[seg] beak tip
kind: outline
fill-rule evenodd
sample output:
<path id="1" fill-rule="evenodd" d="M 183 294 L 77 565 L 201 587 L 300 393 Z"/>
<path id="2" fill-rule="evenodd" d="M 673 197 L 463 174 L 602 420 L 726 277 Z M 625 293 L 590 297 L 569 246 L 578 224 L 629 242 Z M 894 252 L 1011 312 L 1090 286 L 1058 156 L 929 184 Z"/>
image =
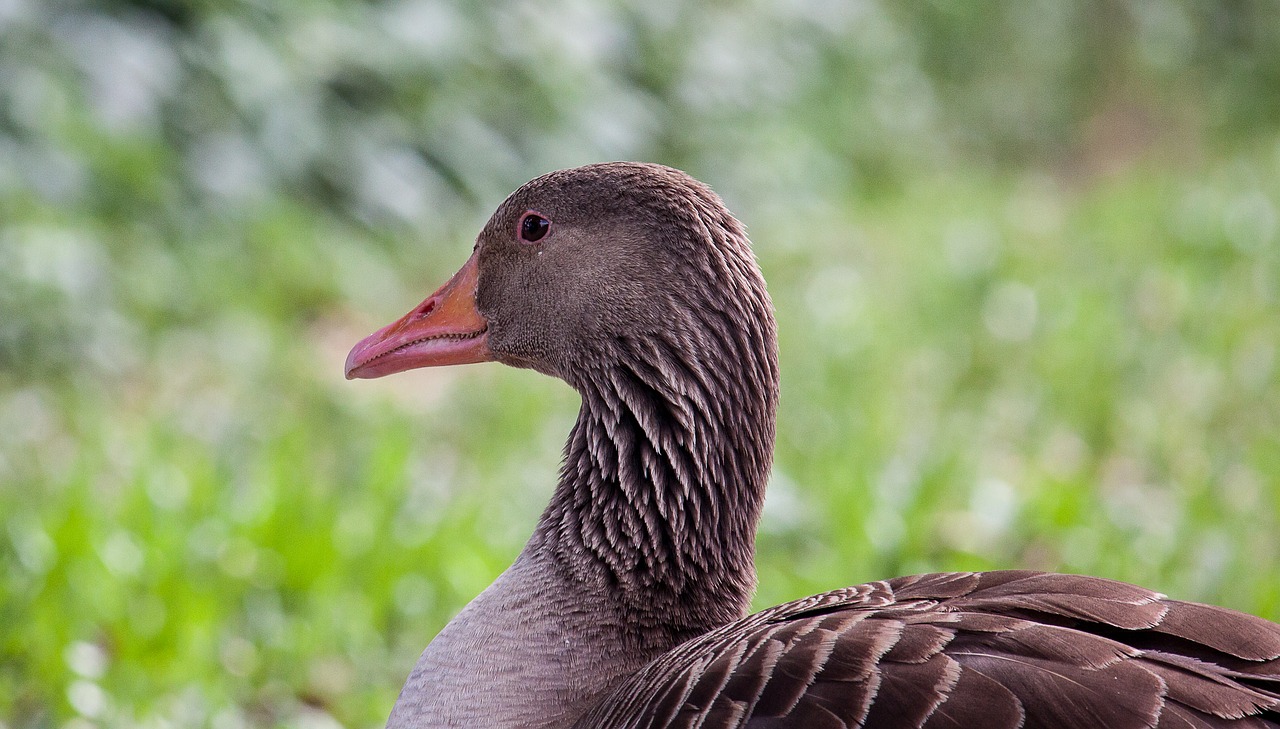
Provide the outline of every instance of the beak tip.
<path id="1" fill-rule="evenodd" d="M 357 357 L 361 349 L 363 341 L 351 350 L 346 359 L 344 366 L 344 371 L 345 379 L 350 380 L 357 379 L 358 376 L 357 371 L 360 366 Z"/>

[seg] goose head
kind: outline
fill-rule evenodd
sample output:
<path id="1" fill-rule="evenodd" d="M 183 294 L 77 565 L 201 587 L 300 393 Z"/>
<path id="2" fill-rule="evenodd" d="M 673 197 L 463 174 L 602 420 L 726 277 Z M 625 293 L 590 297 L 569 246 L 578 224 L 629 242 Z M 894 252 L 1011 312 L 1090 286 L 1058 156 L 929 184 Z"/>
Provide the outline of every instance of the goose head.
<path id="1" fill-rule="evenodd" d="M 353 348 L 346 362 L 347 378 L 374 378 L 414 368 L 496 360 L 561 378 L 579 389 L 600 373 L 619 366 L 663 368 L 665 381 L 678 376 L 668 359 L 677 358 L 696 377 L 702 369 L 744 365 L 767 369 L 766 388 L 774 376 L 772 309 L 743 228 L 709 188 L 680 171 L 657 165 L 634 163 L 605 163 L 550 173 L 521 186 L 500 205 L 479 234 L 471 258 L 446 284 L 400 319 L 365 338 Z"/>

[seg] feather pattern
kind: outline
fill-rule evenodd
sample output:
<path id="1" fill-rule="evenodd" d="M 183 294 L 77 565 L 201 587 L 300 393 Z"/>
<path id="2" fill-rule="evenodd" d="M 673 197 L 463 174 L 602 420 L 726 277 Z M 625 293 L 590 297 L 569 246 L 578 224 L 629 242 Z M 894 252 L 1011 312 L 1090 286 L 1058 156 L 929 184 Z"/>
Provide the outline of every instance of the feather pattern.
<path id="1" fill-rule="evenodd" d="M 622 728 L 678 726 L 705 729 L 808 727 L 991 727 L 1271 727 L 1280 726 L 1280 677 L 1273 672 L 1280 653 L 1280 625 L 1221 608 L 1169 600 L 1157 593 L 1102 578 L 1020 571 L 921 575 L 842 589 L 774 607 L 700 636 L 657 658 L 620 685 L 576 726 Z"/>

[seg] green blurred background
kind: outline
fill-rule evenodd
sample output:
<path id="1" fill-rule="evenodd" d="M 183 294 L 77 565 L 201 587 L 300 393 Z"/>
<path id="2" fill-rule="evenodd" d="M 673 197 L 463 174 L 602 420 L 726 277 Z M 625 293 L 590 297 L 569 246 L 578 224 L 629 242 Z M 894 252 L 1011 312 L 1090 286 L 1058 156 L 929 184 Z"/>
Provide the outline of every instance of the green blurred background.
<path id="1" fill-rule="evenodd" d="M 141 2 L 0 0 L 0 727 L 380 727 L 410 666 L 436 629 L 510 562 L 548 496 L 577 398 L 561 383 L 492 365 L 349 383 L 341 378 L 344 353 L 360 337 L 416 304 L 464 260 L 479 225 L 514 186 L 546 170 L 620 157 L 675 164 L 713 185 L 750 228 L 780 316 L 784 389 L 777 461 L 759 544 L 760 607 L 827 588 L 915 571 L 1027 567 L 1099 574 L 1280 619 L 1280 313 L 1280 14 L 1271 0 L 1048 0 L 897 3 L 881 0 L 567 2 L 158 0 Z"/>

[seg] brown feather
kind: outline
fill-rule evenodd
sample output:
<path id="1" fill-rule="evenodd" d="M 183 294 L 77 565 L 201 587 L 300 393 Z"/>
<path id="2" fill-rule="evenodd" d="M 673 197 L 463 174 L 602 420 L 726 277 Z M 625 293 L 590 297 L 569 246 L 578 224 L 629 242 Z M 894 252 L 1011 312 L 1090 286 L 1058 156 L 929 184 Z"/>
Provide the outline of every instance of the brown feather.
<path id="1" fill-rule="evenodd" d="M 922 663 L 897 663 L 887 659 L 881 666 L 882 678 L 880 688 L 863 725 L 868 729 L 898 729 L 904 727 L 921 727 L 925 721 L 946 699 L 958 682 L 961 671 L 960 663 L 948 656 L 940 653 Z"/>
<path id="2" fill-rule="evenodd" d="M 962 668 L 959 679 L 946 696 L 945 701 L 938 706 L 924 724 L 924 729 L 972 729 L 978 727 L 987 727 L 991 729 L 1015 729 L 1022 726 L 1025 720 L 1025 712 L 1020 701 L 1010 689 L 975 670 Z"/>
<path id="3" fill-rule="evenodd" d="M 1280 625 L 1260 620 L 1253 616 L 1223 608 L 1184 602 L 1169 602 L 1170 610 L 1157 628 L 1157 632 L 1167 633 L 1249 661 L 1266 661 L 1280 658 Z"/>
<path id="4" fill-rule="evenodd" d="M 1189 604 L 1165 600 L 1149 591 L 1103 579 L 1045 573 L 1000 573 L 929 575 L 847 588 L 779 606 L 726 626 L 678 648 L 636 674 L 613 693 L 619 697 L 687 695 L 683 683 L 724 686 L 733 704 L 700 713 L 701 727 L 798 727 L 814 725 L 910 727 L 1107 727 L 1204 726 L 1280 726 L 1280 682 L 1268 673 L 1250 673 L 1250 666 L 1270 671 L 1272 663 L 1240 659 L 1245 650 L 1214 634 L 1218 647 L 1194 642 L 1185 626 L 1177 625 L 1180 636 L 1164 629 L 1160 620 Z M 661 727 L 660 712 L 648 716 L 643 702 L 620 702 L 618 712 L 607 699 L 579 727 Z M 708 654 L 723 656 L 736 674 L 723 681 L 719 669 L 681 670 L 704 665 Z M 766 660 L 751 660 L 738 644 L 776 646 Z M 1168 654 L 1148 648 L 1161 640 L 1195 650 Z M 1195 613 L 1212 620 L 1219 609 L 1198 605 Z M 760 691 L 754 702 L 749 691 L 727 691 L 730 685 Z M 1250 641 L 1249 624 L 1235 631 Z M 1229 669 L 1205 656 L 1231 663 Z"/>

